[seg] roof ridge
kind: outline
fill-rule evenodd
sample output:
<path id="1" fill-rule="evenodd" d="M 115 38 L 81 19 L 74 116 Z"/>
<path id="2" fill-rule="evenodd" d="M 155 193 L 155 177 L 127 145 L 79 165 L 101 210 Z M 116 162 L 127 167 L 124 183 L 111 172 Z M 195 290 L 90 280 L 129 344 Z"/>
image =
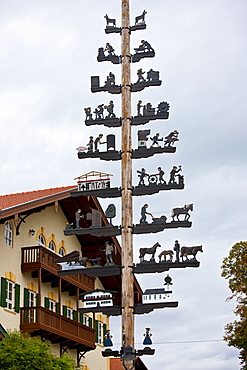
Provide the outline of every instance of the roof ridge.
<path id="1" fill-rule="evenodd" d="M 71 188 L 75 188 L 77 186 L 75 185 L 67 185 L 69 186 L 64 186 L 48 188 L 33 190 L 26 191 L 17 193 L 9 193 L 1 195 L 0 196 L 0 197 L 4 197 L 14 195 L 26 194 L 38 192 L 51 190 L 67 188 L 67 189 Z"/>
<path id="2" fill-rule="evenodd" d="M 69 186 L 64 186 L 51 188 L 41 189 L 31 191 L 16 193 L 8 194 L 4 195 L 0 195 L 0 210 L 2 210 L 33 201 L 43 198 L 45 198 L 56 194 L 65 192 L 71 189 L 71 190 L 76 188 L 76 185 L 73 185 Z"/>

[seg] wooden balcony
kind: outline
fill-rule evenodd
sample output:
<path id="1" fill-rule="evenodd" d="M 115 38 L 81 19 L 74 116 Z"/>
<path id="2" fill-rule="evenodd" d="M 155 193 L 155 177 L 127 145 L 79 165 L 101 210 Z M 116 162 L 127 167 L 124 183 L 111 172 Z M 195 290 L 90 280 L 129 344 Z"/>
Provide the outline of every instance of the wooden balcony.
<path id="1" fill-rule="evenodd" d="M 59 277 L 57 271 L 62 270 L 61 266 L 55 263 L 55 259 L 59 256 L 47 248 L 40 246 L 34 246 L 32 247 L 22 247 L 22 253 L 21 268 L 22 272 L 31 272 L 33 278 L 38 278 L 38 271 L 41 270 L 41 274 L 42 282 L 51 282 L 52 287 L 58 287 L 59 279 L 62 279 L 62 291 L 69 291 L 71 296 L 76 294 L 76 287 L 84 291 L 89 291 L 94 289 L 95 278 L 84 275 L 74 275 Z"/>
<path id="2" fill-rule="evenodd" d="M 64 317 L 54 312 L 42 307 L 29 307 L 20 309 L 20 331 L 31 333 L 32 337 L 38 335 L 48 340 L 53 343 L 59 343 L 72 349 L 77 349 L 81 351 L 87 351 L 95 349 L 95 345 L 94 336 L 95 330 L 89 327 Z"/>

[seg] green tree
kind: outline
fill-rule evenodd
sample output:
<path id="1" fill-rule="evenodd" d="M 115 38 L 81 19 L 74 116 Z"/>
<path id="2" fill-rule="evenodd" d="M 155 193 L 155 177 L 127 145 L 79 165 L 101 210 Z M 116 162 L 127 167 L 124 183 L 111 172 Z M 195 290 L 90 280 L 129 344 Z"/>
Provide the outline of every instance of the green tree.
<path id="1" fill-rule="evenodd" d="M 3 370 L 76 370 L 77 368 L 71 357 L 65 355 L 61 357 L 54 356 L 51 351 L 48 341 L 44 341 L 37 337 L 30 337 L 26 334 L 21 333 L 17 331 L 8 332 L 7 336 L 0 341 L 0 369 Z"/>
<path id="2" fill-rule="evenodd" d="M 234 312 L 238 319 L 230 323 L 225 326 L 225 333 L 224 340 L 228 341 L 228 346 L 234 346 L 240 350 L 239 354 L 241 369 L 247 370 L 247 242 L 242 241 L 235 244 L 230 251 L 228 257 L 224 258 L 221 268 L 222 268 L 222 272 L 221 276 L 227 279 L 232 295 L 227 299 L 230 300 L 236 297 L 237 304 Z"/>

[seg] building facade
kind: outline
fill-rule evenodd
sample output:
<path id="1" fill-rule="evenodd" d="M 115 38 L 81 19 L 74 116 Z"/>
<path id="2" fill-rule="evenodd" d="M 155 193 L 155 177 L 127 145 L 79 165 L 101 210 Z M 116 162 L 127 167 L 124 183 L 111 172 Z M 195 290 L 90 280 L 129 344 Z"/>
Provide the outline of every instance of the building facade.
<path id="1" fill-rule="evenodd" d="M 1 284 L 0 309 L 1 336 L 8 329 L 15 329 L 27 332 L 32 336 L 38 335 L 51 341 L 54 352 L 60 354 L 66 352 L 82 365 L 84 370 L 110 370 L 109 359 L 101 357 L 105 332 L 109 327 L 109 317 L 100 313 L 93 313 L 81 314 L 77 311 L 84 305 L 79 298 L 79 294 L 96 289 L 107 289 L 117 291 L 116 300 L 120 302 L 121 298 L 121 277 L 117 276 L 113 279 L 109 277 L 97 278 L 84 275 L 77 275 L 59 276 L 57 272 L 62 267 L 54 262 L 59 257 L 76 250 L 86 257 L 100 256 L 104 260 L 104 254 L 100 250 L 108 239 L 86 235 L 65 237 L 64 232 L 66 224 L 75 222 L 75 214 L 79 207 L 84 215 L 92 208 L 102 211 L 96 197 L 83 197 L 75 198 L 71 197 L 71 191 L 78 190 L 73 187 L 62 187 L 0 196 L 0 254 L 1 258 L 0 273 Z M 121 264 L 121 249 L 115 237 L 109 237 L 116 247 L 115 264 Z M 136 282 L 136 288 L 137 300 L 141 299 L 141 290 Z M 83 217 L 80 221 L 85 228 L 86 221 Z"/>

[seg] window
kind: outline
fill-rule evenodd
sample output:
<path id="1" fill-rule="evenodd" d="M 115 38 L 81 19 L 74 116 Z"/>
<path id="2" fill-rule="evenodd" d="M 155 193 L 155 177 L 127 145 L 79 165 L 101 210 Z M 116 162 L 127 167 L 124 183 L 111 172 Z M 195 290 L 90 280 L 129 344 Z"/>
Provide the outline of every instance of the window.
<path id="1" fill-rule="evenodd" d="M 66 317 L 72 320 L 73 318 L 73 309 L 69 308 L 71 307 L 66 307 Z"/>
<path id="2" fill-rule="evenodd" d="M 83 315 L 83 318 L 82 323 L 87 326 L 89 326 L 89 317 L 85 315 Z"/>
<path id="3" fill-rule="evenodd" d="M 51 242 L 50 240 L 48 248 L 53 251 L 55 252 L 55 244 L 52 240 Z"/>
<path id="4" fill-rule="evenodd" d="M 3 307 L 7 308 L 16 312 L 19 313 L 20 305 L 20 285 L 14 282 L 3 277 L 1 277 L 1 288 L 0 305 Z"/>
<path id="5" fill-rule="evenodd" d="M 24 307 L 27 307 L 31 309 L 25 310 L 24 314 L 25 316 L 25 322 L 28 323 L 34 323 L 35 321 L 35 310 L 31 308 L 35 306 L 36 306 L 36 294 L 34 291 L 24 288 Z"/>
<path id="6" fill-rule="evenodd" d="M 55 312 L 56 308 L 56 302 L 54 300 L 50 299 L 48 299 L 48 309 L 54 312 Z"/>
<path id="7" fill-rule="evenodd" d="M 103 328 L 103 323 L 99 321 L 98 324 L 98 342 L 99 344 L 103 344 L 103 338 L 102 334 Z"/>
<path id="8" fill-rule="evenodd" d="M 62 258 L 65 254 L 65 250 L 62 246 L 59 250 L 59 254 Z"/>
<path id="9" fill-rule="evenodd" d="M 36 293 L 34 291 L 28 290 L 28 307 L 33 307 L 37 304 L 35 304 Z"/>
<path id="10" fill-rule="evenodd" d="M 12 247 L 12 226 L 10 222 L 8 220 L 5 224 L 5 242 L 4 240 L 6 246 Z"/>
<path id="11" fill-rule="evenodd" d="M 57 302 L 53 299 L 46 297 L 45 296 L 44 303 L 44 307 L 49 310 L 54 312 L 59 313 L 59 306 Z"/>
<path id="12" fill-rule="evenodd" d="M 73 313 L 77 311 L 73 311 L 73 309 L 67 306 L 63 306 L 63 316 L 72 320 L 74 319 L 74 315 Z"/>
<path id="13" fill-rule="evenodd" d="M 45 247 L 45 239 L 43 235 L 41 233 L 38 238 L 38 246 L 42 246 Z"/>
<path id="14" fill-rule="evenodd" d="M 6 308 L 7 308 L 11 310 L 13 309 L 14 303 L 13 299 L 14 295 L 14 283 L 10 281 L 6 280 Z"/>

